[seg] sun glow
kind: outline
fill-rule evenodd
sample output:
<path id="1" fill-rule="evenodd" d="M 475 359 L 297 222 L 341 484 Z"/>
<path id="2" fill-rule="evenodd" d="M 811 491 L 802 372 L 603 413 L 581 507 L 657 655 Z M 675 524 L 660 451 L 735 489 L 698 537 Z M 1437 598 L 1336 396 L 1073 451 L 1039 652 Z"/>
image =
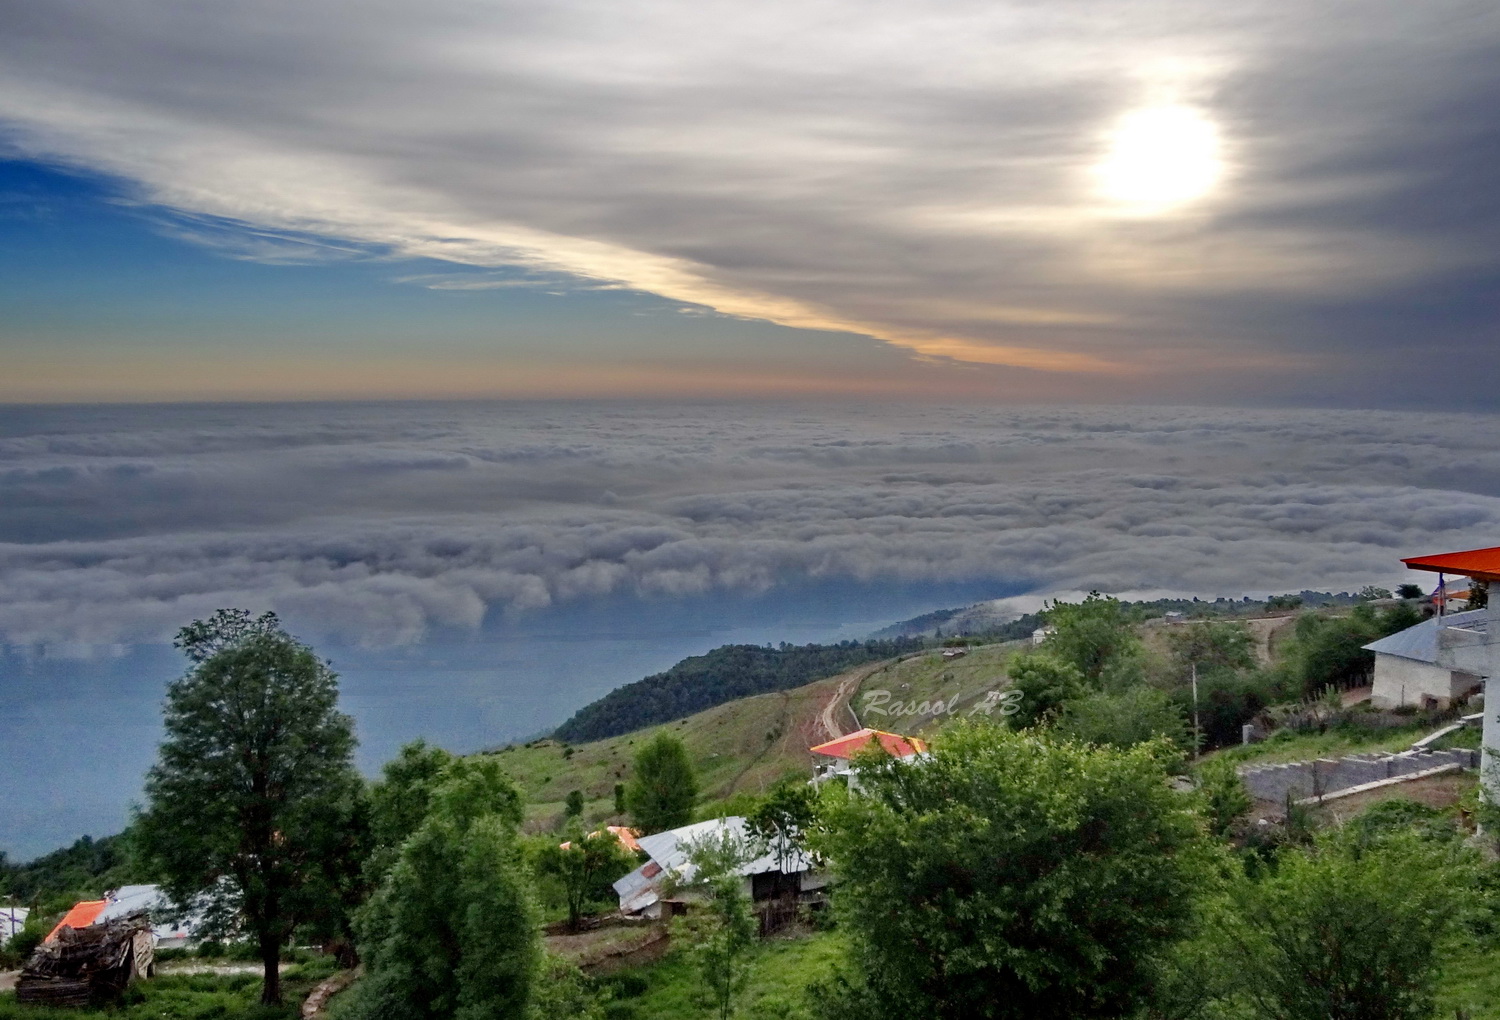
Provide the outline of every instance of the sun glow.
<path id="1" fill-rule="evenodd" d="M 1095 168 L 1102 195 L 1140 214 L 1153 215 L 1170 211 L 1209 195 L 1223 177 L 1222 143 L 1216 125 L 1199 111 L 1188 107 L 1165 106 L 1136 110 L 1120 118 L 1110 135 L 1107 155 Z"/>

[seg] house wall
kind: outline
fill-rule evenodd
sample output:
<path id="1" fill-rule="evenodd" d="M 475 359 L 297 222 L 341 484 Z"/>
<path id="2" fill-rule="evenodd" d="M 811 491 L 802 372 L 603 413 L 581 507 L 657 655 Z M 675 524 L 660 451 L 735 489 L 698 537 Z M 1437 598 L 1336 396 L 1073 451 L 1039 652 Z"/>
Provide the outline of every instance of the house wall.
<path id="1" fill-rule="evenodd" d="M 1434 699 L 1443 708 L 1477 688 L 1480 678 L 1464 673 L 1450 670 L 1444 667 L 1398 656 L 1377 653 L 1375 665 L 1371 701 L 1375 707 L 1390 708 L 1405 704 L 1421 706 L 1426 698 Z"/>

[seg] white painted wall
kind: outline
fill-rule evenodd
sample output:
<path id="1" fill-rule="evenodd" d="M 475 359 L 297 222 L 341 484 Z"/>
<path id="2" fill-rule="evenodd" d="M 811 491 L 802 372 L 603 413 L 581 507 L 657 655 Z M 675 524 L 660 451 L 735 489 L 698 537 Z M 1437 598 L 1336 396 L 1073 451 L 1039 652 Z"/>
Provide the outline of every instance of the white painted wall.
<path id="1" fill-rule="evenodd" d="M 1422 705 L 1424 696 L 1436 699 L 1444 706 L 1476 689 L 1479 683 L 1478 677 L 1441 666 L 1389 654 L 1377 653 L 1373 678 L 1371 700 L 1374 707 L 1391 708 L 1403 705 Z"/>

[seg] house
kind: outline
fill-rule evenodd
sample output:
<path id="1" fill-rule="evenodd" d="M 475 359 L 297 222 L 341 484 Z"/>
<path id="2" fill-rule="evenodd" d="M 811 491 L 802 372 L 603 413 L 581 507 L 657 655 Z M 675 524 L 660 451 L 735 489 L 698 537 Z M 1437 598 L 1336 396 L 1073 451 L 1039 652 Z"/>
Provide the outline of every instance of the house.
<path id="1" fill-rule="evenodd" d="M 967 649 L 962 647 L 945 648 L 941 653 L 942 660 L 952 660 L 964 657 L 968 654 Z"/>
<path id="2" fill-rule="evenodd" d="M 152 919 L 151 932 L 154 946 L 161 948 L 180 948 L 194 941 L 194 930 L 202 920 L 193 916 L 173 924 L 167 922 L 173 916 L 168 902 L 157 885 L 128 885 L 106 893 L 102 900 L 79 902 L 62 918 L 46 938 L 47 943 L 55 941 L 64 928 L 82 929 L 145 912 Z"/>
<path id="3" fill-rule="evenodd" d="M 1045 626 L 1033 630 L 1030 641 L 1033 646 L 1039 646 L 1043 644 L 1048 637 L 1056 633 L 1056 627 Z"/>
<path id="4" fill-rule="evenodd" d="M 865 728 L 808 749 L 812 753 L 832 760 L 814 768 L 814 784 L 836 777 L 852 777 L 851 759 L 860 752 L 870 748 L 873 743 L 886 753 L 900 760 L 906 760 L 926 753 L 927 745 L 921 739 Z"/>
<path id="5" fill-rule="evenodd" d="M 1476 674 L 1442 665 L 1439 660 L 1439 630 L 1445 626 L 1460 625 L 1469 621 L 1477 622 L 1484 615 L 1482 610 L 1451 614 L 1444 618 L 1432 617 L 1404 630 L 1364 646 L 1366 650 L 1376 653 L 1371 701 L 1375 707 L 1390 708 L 1406 705 L 1446 708 L 1477 692 L 1484 678 Z"/>
<path id="6" fill-rule="evenodd" d="M 24 907 L 0 906 L 0 942 L 10 939 L 22 929 L 29 914 L 29 908 Z"/>
<path id="7" fill-rule="evenodd" d="M 1475 618 L 1463 613 L 1439 617 L 1437 633 L 1437 664 L 1452 671 L 1490 678 L 1500 677 L 1500 598 L 1494 598 Z M 1445 575 L 1466 577 L 1471 582 L 1500 583 L 1500 547 L 1485 548 L 1406 558 L 1402 562 L 1410 569 L 1439 573 L 1441 581 L 1446 582 Z M 1500 802 L 1500 764 L 1495 761 L 1496 748 L 1500 746 L 1500 693 L 1487 690 L 1483 710 L 1480 780 L 1486 799 Z"/>
<path id="8" fill-rule="evenodd" d="M 693 824 L 638 839 L 641 850 L 649 856 L 647 862 L 613 884 L 622 913 L 657 918 L 675 913 L 697 898 L 692 891 L 676 887 L 690 885 L 696 869 L 688 859 L 695 846 L 728 838 L 741 844 L 748 854 L 757 850 L 744 817 L 732 816 Z M 746 895 L 756 904 L 774 900 L 805 899 L 827 885 L 827 875 L 807 856 L 793 845 L 772 846 L 737 869 Z"/>

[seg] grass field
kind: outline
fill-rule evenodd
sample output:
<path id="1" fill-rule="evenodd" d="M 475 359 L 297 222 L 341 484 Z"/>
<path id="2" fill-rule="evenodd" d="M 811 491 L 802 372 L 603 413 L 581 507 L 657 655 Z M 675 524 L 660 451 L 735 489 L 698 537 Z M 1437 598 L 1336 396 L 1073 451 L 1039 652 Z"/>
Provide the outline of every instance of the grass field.
<path id="1" fill-rule="evenodd" d="M 836 933 L 825 932 L 794 939 L 771 939 L 754 946 L 749 983 L 735 1015 L 742 1020 L 803 1020 L 809 1016 L 805 991 L 807 984 L 828 977 L 843 950 Z M 675 952 L 658 963 L 638 969 L 612 983 L 616 997 L 610 1020 L 657 1020 L 668 1017 L 700 1017 L 710 1015 L 703 998 L 703 980 L 686 952 Z"/>
<path id="2" fill-rule="evenodd" d="M 179 1020 L 295 1020 L 300 1004 L 315 984 L 336 971 L 332 958 L 321 958 L 310 963 L 291 967 L 282 973 L 284 1005 L 266 1008 L 258 1003 L 261 981 L 257 973 L 165 975 L 130 986 L 121 1002 L 105 1009 L 71 1009 L 19 1005 L 11 994 L 0 996 L 0 1020 Z"/>

